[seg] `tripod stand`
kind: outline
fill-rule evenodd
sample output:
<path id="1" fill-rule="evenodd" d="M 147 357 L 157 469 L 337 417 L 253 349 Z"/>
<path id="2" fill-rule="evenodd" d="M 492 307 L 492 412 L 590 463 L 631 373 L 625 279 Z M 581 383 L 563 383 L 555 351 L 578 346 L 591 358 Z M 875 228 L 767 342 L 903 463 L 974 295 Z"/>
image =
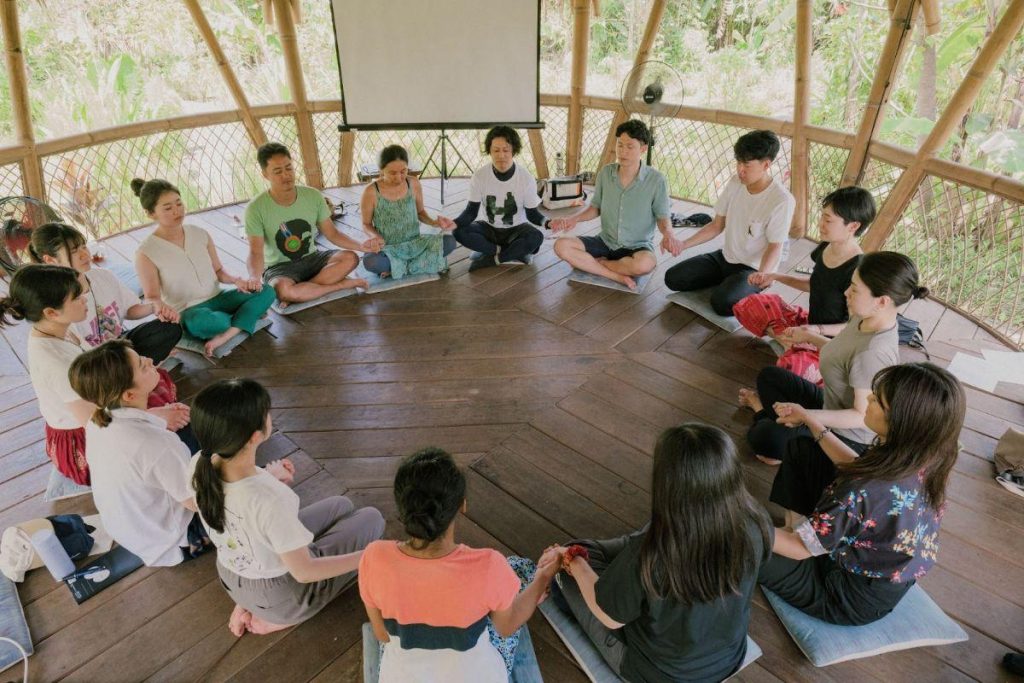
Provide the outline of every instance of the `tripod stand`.
<path id="1" fill-rule="evenodd" d="M 445 129 L 441 129 L 438 138 L 431 150 L 423 167 L 424 176 L 432 163 L 439 172 L 441 181 L 440 197 L 442 208 L 445 203 L 445 181 L 450 178 L 461 162 L 472 173 L 474 169 L 466 161 L 457 148 L 452 145 L 452 150 L 457 158 L 451 169 L 448 168 L 447 157 L 448 146 L 450 141 Z M 440 149 L 440 164 L 434 159 L 435 155 Z"/>

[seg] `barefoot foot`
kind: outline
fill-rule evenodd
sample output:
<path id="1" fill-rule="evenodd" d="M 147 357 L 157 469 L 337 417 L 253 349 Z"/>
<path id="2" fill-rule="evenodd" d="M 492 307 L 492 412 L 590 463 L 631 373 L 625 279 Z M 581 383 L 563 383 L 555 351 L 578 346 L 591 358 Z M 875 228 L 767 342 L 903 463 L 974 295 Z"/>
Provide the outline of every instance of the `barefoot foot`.
<path id="1" fill-rule="evenodd" d="M 241 637 L 249 627 L 252 618 L 252 614 L 240 606 L 236 605 L 233 610 L 229 620 L 229 630 L 237 637 Z"/>
<path id="2" fill-rule="evenodd" d="M 263 635 L 289 628 L 290 625 L 275 624 L 264 620 L 252 614 L 248 627 L 249 632 L 258 635 Z"/>
<path id="3" fill-rule="evenodd" d="M 620 275 L 616 280 L 627 287 L 634 292 L 637 288 L 637 285 L 635 281 L 632 277 L 624 275 Z"/>
<path id="4" fill-rule="evenodd" d="M 369 286 L 366 279 L 358 278 L 348 278 L 339 283 L 339 289 L 345 289 L 358 288 L 365 289 Z"/>
<path id="5" fill-rule="evenodd" d="M 239 328 L 231 327 L 224 332 L 215 336 L 207 341 L 204 346 L 205 355 L 208 357 L 212 357 L 215 351 L 221 346 L 237 334 L 240 330 Z"/>
<path id="6" fill-rule="evenodd" d="M 755 412 L 759 412 L 763 409 L 763 405 L 756 391 L 744 388 L 739 390 L 739 405 L 749 408 Z"/>
<path id="7" fill-rule="evenodd" d="M 770 458 L 760 455 L 755 455 L 756 458 L 763 463 L 770 466 L 777 466 L 781 465 L 782 461 L 777 459 Z"/>

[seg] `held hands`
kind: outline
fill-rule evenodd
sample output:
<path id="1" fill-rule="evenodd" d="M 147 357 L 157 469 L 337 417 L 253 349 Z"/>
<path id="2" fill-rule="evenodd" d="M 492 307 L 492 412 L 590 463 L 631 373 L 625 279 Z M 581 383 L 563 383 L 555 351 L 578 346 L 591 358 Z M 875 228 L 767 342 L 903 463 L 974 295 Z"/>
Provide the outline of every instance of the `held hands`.
<path id="1" fill-rule="evenodd" d="M 787 328 L 779 335 L 778 339 L 784 346 L 789 347 L 796 344 L 807 343 L 811 343 L 813 339 L 813 335 L 808 326 L 799 326 Z"/>
<path id="2" fill-rule="evenodd" d="M 748 283 L 763 289 L 769 287 L 777 278 L 777 273 L 763 272 L 759 272 L 751 273 L 748 279 Z"/>
<path id="3" fill-rule="evenodd" d="M 577 222 L 575 219 L 570 217 L 571 218 L 558 218 L 552 219 L 547 223 L 553 233 L 564 232 L 572 230 L 575 226 Z"/>
<path id="4" fill-rule="evenodd" d="M 180 319 L 178 312 L 172 308 L 166 305 L 163 301 L 158 299 L 152 302 L 153 314 L 162 322 L 178 323 Z"/>
<path id="5" fill-rule="evenodd" d="M 271 462 L 266 465 L 264 469 L 279 481 L 290 486 L 294 479 L 295 466 L 289 458 L 283 458 Z"/>
<path id="6" fill-rule="evenodd" d="M 454 221 L 450 218 L 439 214 L 436 220 L 437 227 L 444 231 L 451 231 L 455 229 L 456 225 Z"/>
<path id="7" fill-rule="evenodd" d="M 234 284 L 239 291 L 246 293 L 258 292 L 262 290 L 263 285 L 261 280 L 256 278 L 245 278 L 239 277 L 235 279 Z"/>
<path id="8" fill-rule="evenodd" d="M 187 405 L 180 403 L 173 403 L 161 407 L 148 409 L 148 412 L 165 420 L 168 430 L 176 432 L 189 424 L 190 418 L 190 410 Z"/>
<path id="9" fill-rule="evenodd" d="M 806 423 L 808 416 L 807 410 L 801 405 L 794 403 L 788 403 L 778 402 L 773 405 L 774 410 L 778 416 L 777 423 L 792 428 L 798 427 Z"/>
<path id="10" fill-rule="evenodd" d="M 660 244 L 660 248 L 664 254 L 664 252 L 670 253 L 674 257 L 678 256 L 683 251 L 687 248 L 685 240 L 677 239 L 672 231 L 664 234 Z"/>
<path id="11" fill-rule="evenodd" d="M 381 251 L 385 245 L 385 241 L 382 237 L 376 236 L 378 237 L 372 237 L 364 241 L 361 245 L 361 249 L 365 252 L 377 253 Z"/>

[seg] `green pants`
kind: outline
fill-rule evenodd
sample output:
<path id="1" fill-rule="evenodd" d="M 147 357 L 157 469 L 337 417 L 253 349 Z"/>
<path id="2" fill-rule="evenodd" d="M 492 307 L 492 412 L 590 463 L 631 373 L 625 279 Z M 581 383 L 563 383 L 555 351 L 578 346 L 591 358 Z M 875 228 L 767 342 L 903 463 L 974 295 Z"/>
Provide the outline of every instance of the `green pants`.
<path id="1" fill-rule="evenodd" d="M 275 300 L 275 289 L 265 284 L 260 292 L 245 293 L 236 289 L 224 291 L 213 298 L 185 309 L 181 314 L 181 324 L 190 335 L 201 340 L 208 340 L 225 331 L 230 327 L 235 327 L 250 334 L 254 332 L 256 324 Z"/>

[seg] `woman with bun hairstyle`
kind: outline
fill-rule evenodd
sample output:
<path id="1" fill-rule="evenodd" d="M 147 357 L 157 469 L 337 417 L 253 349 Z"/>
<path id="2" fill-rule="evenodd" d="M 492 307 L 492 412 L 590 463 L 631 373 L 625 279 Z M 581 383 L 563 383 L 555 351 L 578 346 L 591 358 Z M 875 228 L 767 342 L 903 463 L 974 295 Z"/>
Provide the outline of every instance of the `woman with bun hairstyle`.
<path id="1" fill-rule="evenodd" d="M 363 264 L 366 270 L 379 276 L 400 278 L 409 275 L 441 272 L 447 269 L 446 256 L 457 246 L 453 235 L 420 235 L 420 221 L 447 232 L 455 229 L 455 223 L 446 216 L 431 217 L 424 206 L 422 187 L 418 179 L 408 175 L 408 154 L 404 147 L 390 144 L 380 152 L 378 159 L 379 179 L 365 188 L 360 203 L 364 231 L 370 238 L 377 251 L 365 254 Z"/>
<path id="2" fill-rule="evenodd" d="M 759 582 L 793 606 L 818 619 L 839 625 L 860 625 L 874 622 L 891 612 L 914 583 L 926 574 L 937 560 L 940 521 L 944 510 L 946 484 L 959 452 L 958 439 L 965 416 L 966 400 L 962 386 L 949 372 L 929 363 L 913 363 L 888 367 L 876 373 L 863 422 L 878 436 L 874 444 L 860 456 L 841 439 L 828 431 L 815 413 L 798 406 L 790 415 L 820 437 L 820 445 L 836 467 L 836 478 L 825 486 L 799 483 L 808 489 L 803 505 L 792 509 L 809 517 L 791 529 L 776 529 L 772 558 L 760 571 Z M 775 481 L 787 475 L 784 467 Z"/>
<path id="3" fill-rule="evenodd" d="M 615 539 L 579 542 L 578 546 L 557 549 L 571 578 L 559 579 L 554 599 L 563 601 L 608 665 L 626 681 L 722 681 L 740 669 L 747 655 L 747 634 L 758 571 L 770 556 L 772 527 L 768 516 L 745 488 L 742 468 L 733 440 L 718 428 L 691 422 L 664 431 L 656 444 L 653 460 L 650 523 L 638 532 Z"/>
<path id="4" fill-rule="evenodd" d="M 928 289 L 919 284 L 917 268 L 910 258 L 895 252 L 884 251 L 863 255 L 844 296 L 851 321 L 831 340 L 802 327 L 792 330 L 794 343 L 810 343 L 820 348 L 820 364 L 823 386 L 819 387 L 787 370 L 776 367 L 763 368 L 757 377 L 757 392 L 746 389 L 740 390 L 740 404 L 755 410 L 755 421 L 747 436 L 756 453 L 772 465 L 784 459 L 788 441 L 808 435 L 805 429 L 792 428 L 785 418 L 790 405 L 796 404 L 819 412 L 822 422 L 856 450 L 863 451 L 875 436 L 863 423 L 872 378 L 881 368 L 899 363 L 897 309 L 912 300 L 927 297 Z"/>
<path id="5" fill-rule="evenodd" d="M 33 325 L 28 337 L 28 370 L 45 424 L 45 450 L 57 471 L 77 484 L 88 485 L 90 481 L 85 452 L 85 436 L 83 426 L 92 414 L 93 406 L 74 391 L 68 379 L 68 371 L 73 361 L 85 349 L 69 333 L 69 327 L 86 319 L 87 301 L 80 276 L 74 269 L 55 265 L 28 265 L 17 270 L 11 278 L 8 296 L 0 298 L 0 326 L 10 325 L 15 321 L 26 320 Z"/>
<path id="6" fill-rule="evenodd" d="M 191 459 L 191 484 L 202 519 L 217 550 L 217 571 L 235 606 L 228 625 L 234 635 L 271 633 L 305 621 L 323 608 L 353 582 L 363 548 L 383 535 L 384 519 L 375 508 L 356 508 L 350 499 L 336 495 L 301 508 L 298 496 L 273 473 L 256 466 L 256 449 L 271 435 L 270 396 L 264 387 L 250 378 L 217 381 L 197 393 L 192 405 L 192 425 L 203 450 Z"/>
<path id="7" fill-rule="evenodd" d="M 170 309 L 180 316 L 181 324 L 190 335 L 205 342 L 205 352 L 209 357 L 222 345 L 240 332 L 252 334 L 258 321 L 274 302 L 275 293 L 272 287 L 265 287 L 260 279 L 235 276 L 224 268 L 213 241 L 204 229 L 184 223 L 185 209 L 178 188 L 165 180 L 157 179 L 146 181 L 136 178 L 131 181 L 131 187 L 150 219 L 156 221 L 156 228 L 140 245 L 136 254 L 135 265 L 146 300 L 157 306 Z M 220 283 L 234 285 L 235 289 L 221 290 Z"/>
<path id="8" fill-rule="evenodd" d="M 188 485 L 188 460 L 191 452 L 184 439 L 167 432 L 165 420 L 147 411 L 149 397 L 162 379 L 152 360 L 137 353 L 126 340 L 112 340 L 80 355 L 73 361 L 68 374 L 72 388 L 95 408 L 90 422 L 85 427 L 86 455 L 91 477 L 93 498 L 105 528 L 113 539 L 143 560 L 147 566 L 173 566 L 197 556 L 210 546 L 199 520 L 193 496 Z"/>
<path id="9" fill-rule="evenodd" d="M 84 275 L 87 301 L 86 318 L 71 325 L 71 331 L 82 341 L 85 348 L 93 348 L 106 341 L 123 337 L 131 341 L 138 353 L 152 359 L 158 364 L 167 358 L 182 334 L 177 312 L 158 301 L 145 303 L 109 270 L 93 266 L 91 253 L 87 247 L 85 236 L 72 226 L 62 223 L 47 223 L 33 230 L 28 253 L 34 262 L 70 267 Z M 155 314 L 155 319 L 128 329 L 124 322 L 143 318 Z"/>
<path id="10" fill-rule="evenodd" d="M 532 581 L 521 591 L 520 579 L 501 554 L 491 549 L 475 549 L 455 542 L 455 518 L 466 509 L 466 479 L 451 456 L 439 448 L 426 448 L 404 459 L 393 481 L 399 519 L 408 538 L 403 541 L 378 541 L 368 546 L 359 565 L 360 592 L 375 635 L 384 646 L 378 677 L 381 683 L 416 681 L 423 683 L 508 682 L 510 671 L 487 631 L 489 618 L 498 636 L 506 638 L 518 632 L 533 613 L 558 568 L 557 559 L 550 551 L 542 557 Z"/>

